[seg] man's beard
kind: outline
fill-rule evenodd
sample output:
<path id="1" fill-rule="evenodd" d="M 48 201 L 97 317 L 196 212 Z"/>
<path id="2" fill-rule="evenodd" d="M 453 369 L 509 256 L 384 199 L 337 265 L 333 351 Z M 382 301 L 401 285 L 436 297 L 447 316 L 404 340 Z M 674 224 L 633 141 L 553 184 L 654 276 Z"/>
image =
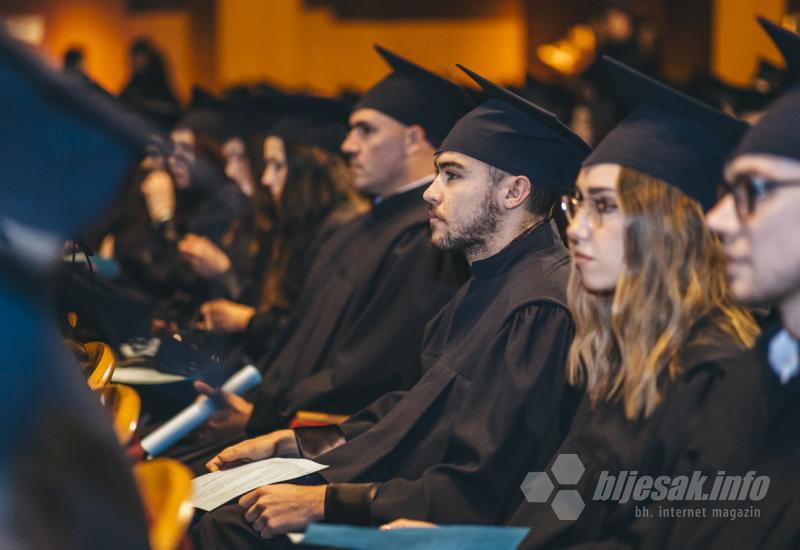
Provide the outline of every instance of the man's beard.
<path id="1" fill-rule="evenodd" d="M 490 190 L 486 195 L 474 217 L 465 224 L 463 228 L 446 232 L 440 239 L 433 241 L 433 245 L 441 250 L 452 250 L 459 251 L 468 256 L 477 254 L 486 248 L 487 238 L 495 233 L 499 224 L 501 209 L 494 201 Z"/>

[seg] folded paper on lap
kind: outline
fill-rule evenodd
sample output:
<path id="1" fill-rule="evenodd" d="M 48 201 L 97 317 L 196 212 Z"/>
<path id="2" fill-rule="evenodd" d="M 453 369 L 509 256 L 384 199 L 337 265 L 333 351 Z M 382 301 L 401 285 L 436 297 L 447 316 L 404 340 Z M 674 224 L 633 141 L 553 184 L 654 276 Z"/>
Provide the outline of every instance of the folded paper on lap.
<path id="1" fill-rule="evenodd" d="M 206 511 L 210 511 L 233 499 L 261 486 L 289 481 L 323 470 L 328 467 L 306 459 L 292 458 L 270 458 L 229 469 L 203 475 L 193 479 L 194 498 L 193 503 L 195 507 Z"/>

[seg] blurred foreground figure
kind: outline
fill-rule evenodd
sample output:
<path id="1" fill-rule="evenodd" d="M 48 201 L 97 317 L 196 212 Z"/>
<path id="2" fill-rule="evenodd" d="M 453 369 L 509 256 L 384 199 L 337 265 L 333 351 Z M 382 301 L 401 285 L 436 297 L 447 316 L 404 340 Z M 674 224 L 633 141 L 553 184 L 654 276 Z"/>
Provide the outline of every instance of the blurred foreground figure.
<path id="1" fill-rule="evenodd" d="M 0 473 L 0 548 L 91 548 L 140 549 L 148 547 L 145 517 L 130 471 L 105 414 L 87 386 L 77 366 L 62 345 L 53 325 L 46 290 L 65 238 L 70 238 L 111 202 L 124 173 L 143 141 L 144 132 L 134 120 L 127 119 L 104 98 L 80 82 L 51 71 L 21 44 L 0 33 L 0 117 L 3 121 L 1 160 L 5 173 L 0 189 L 0 389 Z"/>
<path id="2" fill-rule="evenodd" d="M 800 200 L 800 85 L 796 79 L 800 72 L 800 36 L 760 18 L 762 25 L 782 54 L 794 82 L 771 106 L 763 117 L 746 133 L 724 169 L 727 193 L 707 215 L 708 224 L 720 237 L 727 260 L 726 271 L 732 295 L 743 304 L 774 306 L 780 319 L 765 330 L 751 353 L 739 356 L 740 369 L 756 369 L 764 384 L 755 388 L 767 402 L 767 418 L 756 444 L 745 445 L 737 438 L 742 451 L 735 461 L 717 466 L 729 472 L 752 473 L 750 477 L 767 483 L 760 499 L 731 500 L 725 512 L 708 519 L 686 520 L 675 525 L 664 546 L 664 533 L 647 534 L 646 540 L 652 548 L 701 548 L 782 549 L 797 548 L 800 540 L 798 484 L 797 466 L 800 460 L 800 432 L 797 421 L 800 408 L 799 345 L 800 331 L 800 248 L 797 237 L 799 227 L 796 213 Z M 753 409 L 752 398 L 747 407 Z"/>

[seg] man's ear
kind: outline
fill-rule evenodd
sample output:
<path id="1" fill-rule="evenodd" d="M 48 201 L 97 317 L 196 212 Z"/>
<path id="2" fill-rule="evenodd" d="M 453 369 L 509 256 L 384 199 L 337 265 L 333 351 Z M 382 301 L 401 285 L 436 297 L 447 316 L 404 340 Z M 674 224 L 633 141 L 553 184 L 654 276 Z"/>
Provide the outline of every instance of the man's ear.
<path id="1" fill-rule="evenodd" d="M 407 126 L 406 131 L 405 142 L 407 154 L 411 155 L 417 153 L 425 147 L 428 143 L 426 137 L 425 130 L 420 125 L 416 125 Z"/>
<path id="2" fill-rule="evenodd" d="M 526 176 L 521 175 L 508 178 L 505 187 L 503 197 L 503 202 L 505 207 L 510 210 L 514 209 L 525 203 L 530 195 L 532 190 L 532 184 Z"/>

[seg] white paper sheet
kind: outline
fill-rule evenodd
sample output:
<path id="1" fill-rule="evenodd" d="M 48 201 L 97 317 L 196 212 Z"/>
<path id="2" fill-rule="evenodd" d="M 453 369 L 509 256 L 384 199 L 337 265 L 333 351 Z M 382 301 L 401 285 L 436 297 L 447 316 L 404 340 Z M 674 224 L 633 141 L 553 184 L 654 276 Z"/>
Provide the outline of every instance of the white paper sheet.
<path id="1" fill-rule="evenodd" d="M 185 376 L 160 372 L 152 367 L 136 367 L 132 366 L 119 368 L 115 370 L 112 376 L 112 382 L 118 383 L 139 385 L 152 384 L 163 384 L 177 382 L 186 380 Z"/>
<path id="2" fill-rule="evenodd" d="M 233 499 L 261 486 L 289 481 L 327 468 L 328 467 L 306 459 L 292 458 L 270 458 L 230 469 L 214 472 L 197 477 L 193 481 L 194 499 L 193 503 L 195 507 L 206 511 L 210 511 Z"/>

